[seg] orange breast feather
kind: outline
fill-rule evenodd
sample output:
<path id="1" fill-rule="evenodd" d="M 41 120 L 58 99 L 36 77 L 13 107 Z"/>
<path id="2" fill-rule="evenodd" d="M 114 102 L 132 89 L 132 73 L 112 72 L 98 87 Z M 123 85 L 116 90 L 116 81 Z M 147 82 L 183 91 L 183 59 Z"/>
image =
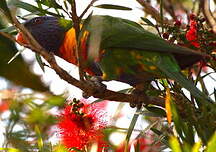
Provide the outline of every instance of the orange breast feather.
<path id="1" fill-rule="evenodd" d="M 71 28 L 70 30 L 66 32 L 65 37 L 63 43 L 60 48 L 59 51 L 58 55 L 67 61 L 73 64 L 77 65 L 76 52 L 75 53 L 76 47 L 76 43 L 75 32 L 74 28 Z"/>
<path id="2" fill-rule="evenodd" d="M 75 65 L 77 65 L 76 48 L 77 43 L 76 40 L 75 36 L 75 32 L 74 28 L 72 28 L 68 31 L 67 31 L 62 45 L 61 46 L 59 50 L 59 56 L 66 60 L 67 61 Z M 83 35 L 80 42 L 81 43 L 80 48 L 82 51 L 82 53 L 81 53 L 83 61 L 86 61 L 87 59 L 87 43 L 86 43 L 88 38 L 89 32 L 85 31 Z M 87 67 L 83 70 L 86 72 L 90 75 L 95 75 L 89 67 Z"/>

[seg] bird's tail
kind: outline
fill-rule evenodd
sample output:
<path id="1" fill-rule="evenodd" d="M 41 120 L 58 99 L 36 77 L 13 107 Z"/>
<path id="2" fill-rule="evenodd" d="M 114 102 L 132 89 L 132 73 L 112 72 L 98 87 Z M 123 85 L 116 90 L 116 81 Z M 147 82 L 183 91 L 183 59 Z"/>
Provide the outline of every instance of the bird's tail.
<path id="1" fill-rule="evenodd" d="M 203 101 L 214 102 L 209 98 L 211 97 L 209 97 L 201 91 L 194 85 L 192 81 L 188 80 L 181 72 L 180 70 L 174 70 L 164 62 L 166 61 L 162 59 L 161 58 L 160 62 L 156 63 L 156 66 L 168 77 L 172 79 L 178 83 L 183 87 L 189 91 L 194 97 L 200 101 L 201 101 L 205 102 Z"/>

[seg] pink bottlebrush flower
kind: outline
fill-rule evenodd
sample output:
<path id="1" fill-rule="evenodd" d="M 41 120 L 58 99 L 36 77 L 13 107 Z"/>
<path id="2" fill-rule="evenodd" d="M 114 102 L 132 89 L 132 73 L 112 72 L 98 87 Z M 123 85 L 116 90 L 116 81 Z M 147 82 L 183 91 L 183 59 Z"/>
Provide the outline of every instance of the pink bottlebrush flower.
<path id="1" fill-rule="evenodd" d="M 135 148 L 139 148 L 137 149 L 141 152 L 159 152 L 160 150 L 160 143 L 154 144 L 153 145 L 154 141 L 153 137 L 155 137 L 151 134 L 148 134 L 147 136 L 143 136 L 137 139 L 133 142 Z"/>
<path id="2" fill-rule="evenodd" d="M 194 47 L 199 48 L 200 46 L 199 42 L 198 41 L 198 36 L 197 29 L 198 31 L 197 26 L 197 21 L 195 19 L 195 15 L 193 14 L 191 15 L 190 16 L 190 27 L 186 34 L 186 38 Z"/>
<path id="3" fill-rule="evenodd" d="M 142 136 L 138 138 L 133 140 L 130 142 L 129 143 L 127 147 L 127 151 L 129 152 L 132 146 L 134 146 L 135 149 L 141 152 L 159 152 L 160 148 L 160 143 L 154 144 L 153 145 L 154 141 L 154 134 L 148 133 L 144 136 Z M 126 142 L 124 142 L 120 144 L 115 151 L 116 152 L 124 152 L 126 147 L 124 146 L 126 146 Z"/>
<path id="4" fill-rule="evenodd" d="M 102 151 L 108 147 L 107 143 L 102 139 L 104 139 L 104 135 L 102 131 L 106 126 L 108 121 L 103 119 L 106 117 L 106 113 L 104 111 L 106 104 L 105 102 L 101 102 L 94 104 L 87 104 L 85 100 L 84 102 L 83 99 L 80 103 L 78 100 L 78 102 L 72 105 L 67 105 L 62 113 L 61 112 L 59 123 L 58 121 L 58 126 L 60 130 L 60 134 L 61 136 L 62 142 L 67 148 L 71 149 L 75 148 L 78 149 L 83 150 L 95 143 L 98 145 L 98 152 Z"/>

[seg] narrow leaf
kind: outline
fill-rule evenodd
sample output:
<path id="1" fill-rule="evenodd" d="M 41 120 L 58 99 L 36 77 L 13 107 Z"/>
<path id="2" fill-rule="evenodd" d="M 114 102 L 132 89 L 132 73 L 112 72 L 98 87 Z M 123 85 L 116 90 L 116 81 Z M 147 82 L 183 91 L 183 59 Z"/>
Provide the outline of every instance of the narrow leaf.
<path id="1" fill-rule="evenodd" d="M 11 27 L 7 27 L 5 28 L 0 30 L 2 32 L 10 33 L 16 30 L 17 29 L 13 26 L 9 26 Z"/>
<path id="2" fill-rule="evenodd" d="M 164 16 L 163 9 L 163 0 L 160 0 L 160 14 L 161 22 L 162 30 L 162 34 L 164 32 L 163 21 L 163 14 Z"/>
<path id="3" fill-rule="evenodd" d="M 196 142 L 192 148 L 192 152 L 199 152 L 199 150 L 201 146 L 202 142 L 200 141 L 198 142 Z"/>
<path id="4" fill-rule="evenodd" d="M 9 65 L 18 55 L 20 55 L 23 51 L 23 50 L 19 50 L 8 62 Z"/>
<path id="5" fill-rule="evenodd" d="M 128 10 L 128 11 L 133 9 L 128 7 L 123 6 L 108 4 L 102 4 L 100 5 L 93 6 L 96 7 L 106 9 L 110 9 L 123 10 Z"/>
<path id="6" fill-rule="evenodd" d="M 14 5 L 17 7 L 21 8 L 33 13 L 38 12 L 39 12 L 43 15 L 47 14 L 49 15 L 56 16 L 60 16 L 58 14 L 51 12 L 50 12 L 45 9 L 41 9 L 35 6 L 28 3 L 27 3 L 20 1 L 14 1 L 13 4 Z"/>
<path id="7" fill-rule="evenodd" d="M 149 19 L 141 17 L 141 18 L 146 24 L 150 26 L 155 27 L 155 26 Z"/>
<path id="8" fill-rule="evenodd" d="M 182 152 L 180 145 L 180 144 L 177 138 L 173 136 L 172 135 L 169 141 L 170 147 L 171 148 L 173 152 Z"/>
<path id="9" fill-rule="evenodd" d="M 214 96 L 216 102 L 216 88 L 214 88 Z"/>
<path id="10" fill-rule="evenodd" d="M 40 150 L 41 152 L 43 148 L 43 141 L 39 127 L 36 125 L 35 127 L 35 131 L 37 135 L 38 139 L 37 138 L 38 147 Z"/>
<path id="11" fill-rule="evenodd" d="M 215 152 L 216 148 L 216 131 L 209 141 L 207 145 L 207 149 L 206 152 Z"/>
<path id="12" fill-rule="evenodd" d="M 170 106 L 171 99 L 170 90 L 168 87 L 166 91 L 165 106 L 167 118 L 168 123 L 171 124 L 172 118 L 171 105 Z"/>
<path id="13" fill-rule="evenodd" d="M 1 12 L 8 18 L 11 23 L 12 21 L 12 17 L 9 9 L 7 5 L 7 2 L 4 0 L 0 0 L 0 12 Z"/>
<path id="14" fill-rule="evenodd" d="M 149 106 L 147 107 L 146 108 L 146 109 L 154 114 L 155 116 L 166 117 L 166 113 L 164 109 L 154 106 Z M 142 112 L 142 114 L 146 114 L 145 115 L 149 113 L 145 112 Z M 150 112 L 149 114 L 151 114 Z"/>
<path id="15" fill-rule="evenodd" d="M 47 6 L 50 8 L 53 7 L 53 8 L 62 9 L 62 6 L 58 4 L 55 0 L 36 0 L 36 2 Z M 64 0 L 64 2 L 65 2 L 65 1 Z"/>
<path id="16" fill-rule="evenodd" d="M 0 150 L 3 150 L 9 152 L 20 152 L 20 150 L 19 149 L 11 148 L 0 148 Z"/>
<path id="17" fill-rule="evenodd" d="M 129 141 L 135 126 L 138 119 L 140 110 L 138 109 L 137 109 L 133 117 L 129 127 L 128 130 L 126 138 L 126 143 L 125 150 L 127 151 Z"/>
<path id="18" fill-rule="evenodd" d="M 39 65 L 43 72 L 45 72 L 44 65 L 45 65 L 43 61 L 42 60 L 41 56 L 37 53 L 35 54 L 36 58 L 36 59 Z"/>

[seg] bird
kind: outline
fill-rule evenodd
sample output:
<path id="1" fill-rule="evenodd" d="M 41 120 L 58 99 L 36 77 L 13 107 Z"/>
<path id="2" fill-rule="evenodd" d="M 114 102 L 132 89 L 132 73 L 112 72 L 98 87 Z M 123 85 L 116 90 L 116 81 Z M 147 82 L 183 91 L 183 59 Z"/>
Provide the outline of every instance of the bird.
<path id="1" fill-rule="evenodd" d="M 191 66 L 206 57 L 206 55 L 188 48 L 169 43 L 157 35 L 146 30 L 139 24 L 129 20 L 107 15 L 93 15 L 86 19 L 80 27 L 83 35 L 81 36 L 80 43 L 83 69 L 88 75 L 93 76 L 101 77 L 103 81 L 115 80 L 126 83 L 134 87 L 157 78 L 168 78 L 174 80 L 189 91 L 196 98 L 200 100 L 211 101 L 211 99 L 196 87 L 193 82 L 187 79 L 185 75 L 182 74 L 181 70 Z M 76 41 L 75 30 L 72 21 L 51 16 L 41 16 L 25 21 L 24 25 L 40 45 L 46 50 L 53 53 L 58 56 L 75 65 L 79 64 L 78 63 L 76 55 L 76 45 L 78 45 Z M 21 31 L 17 36 L 17 40 L 23 43 L 27 43 Z"/>
<path id="2" fill-rule="evenodd" d="M 8 63 L 8 62 L 18 51 L 14 42 L 8 39 L 1 35 L 0 36 L 0 52 L 1 50 L 0 59 L 0 77 L 2 77 L 9 81 L 10 83 L 9 87 L 19 86 L 20 87 L 30 88 L 36 91 L 38 91 L 43 92 L 48 90 L 48 88 L 42 81 L 39 76 L 33 73 L 30 69 L 30 64 L 26 62 L 25 61 L 22 57 L 23 56 L 17 56 L 15 60 L 9 64 Z M 2 29 L 6 27 L 2 25 L 4 24 L 0 21 L 0 28 Z"/>

